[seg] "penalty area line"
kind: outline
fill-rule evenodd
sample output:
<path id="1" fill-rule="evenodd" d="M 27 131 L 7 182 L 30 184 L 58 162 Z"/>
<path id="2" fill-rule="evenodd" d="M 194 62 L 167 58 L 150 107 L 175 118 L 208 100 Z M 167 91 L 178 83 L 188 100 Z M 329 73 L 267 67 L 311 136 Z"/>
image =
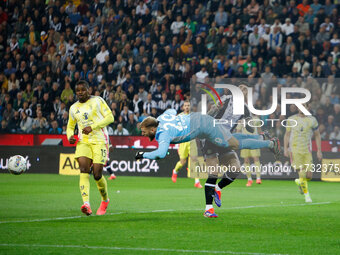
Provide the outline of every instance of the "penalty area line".
<path id="1" fill-rule="evenodd" d="M 5 244 L 0 244 L 0 246 L 7 247 L 12 247 L 43 248 L 63 248 L 90 249 L 113 250 L 122 250 L 139 251 L 162 252 L 185 253 L 194 253 L 221 254 L 225 254 L 246 255 L 288 255 L 288 254 L 266 253 L 241 252 L 227 251 L 222 251 L 200 250 L 195 250 L 179 249 L 157 248 L 130 247 L 121 247 L 99 246 L 76 245 L 54 245 L 32 244 L 9 244 L 3 243 Z"/>
<path id="2" fill-rule="evenodd" d="M 278 207 L 291 207 L 304 206 L 321 205 L 330 204 L 333 202 L 320 202 L 316 203 L 312 203 L 290 204 L 283 204 L 261 205 L 255 205 L 239 207 L 221 208 L 217 210 L 220 210 L 225 211 L 229 210 L 248 209 L 257 208 Z M 62 217 L 50 218 L 36 219 L 26 220 L 4 221 L 0 221 L 0 224 L 17 223 L 22 223 L 41 222 L 50 221 L 67 220 L 72 219 L 85 218 L 89 216 L 79 215 L 77 216 Z M 156 213 L 173 212 L 204 211 L 201 209 L 181 209 L 177 210 L 173 209 L 166 209 L 162 210 L 154 210 L 146 211 L 126 212 L 122 212 L 108 213 L 102 216 L 107 216 L 125 214 L 135 214 Z M 93 215 L 89 217 L 98 217 L 98 215 Z"/>

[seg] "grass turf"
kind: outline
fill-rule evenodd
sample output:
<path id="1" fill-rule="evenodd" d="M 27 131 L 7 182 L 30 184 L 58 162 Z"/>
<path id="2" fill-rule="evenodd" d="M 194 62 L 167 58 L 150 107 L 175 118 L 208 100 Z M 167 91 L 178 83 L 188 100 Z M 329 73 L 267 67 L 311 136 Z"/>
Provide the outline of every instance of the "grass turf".
<path id="1" fill-rule="evenodd" d="M 255 184 L 249 188 L 245 187 L 246 180 L 238 180 L 222 192 L 222 207 L 215 210 L 220 217 L 216 219 L 207 219 L 202 216 L 204 205 L 204 189 L 194 189 L 192 179 L 179 178 L 175 185 L 169 178 L 120 177 L 113 181 L 108 181 L 110 200 L 109 215 L 101 216 L 82 216 L 80 211 L 81 201 L 78 185 L 79 177 L 52 175 L 25 174 L 20 176 L 1 174 L 0 181 L 0 254 L 157 254 L 193 254 L 223 251 L 228 254 L 340 254 L 340 183 L 311 182 L 309 186 L 314 204 L 306 205 L 293 181 L 272 181 L 264 180 L 262 185 Z M 94 214 L 99 205 L 100 199 L 95 183 L 91 180 L 90 200 Z"/>

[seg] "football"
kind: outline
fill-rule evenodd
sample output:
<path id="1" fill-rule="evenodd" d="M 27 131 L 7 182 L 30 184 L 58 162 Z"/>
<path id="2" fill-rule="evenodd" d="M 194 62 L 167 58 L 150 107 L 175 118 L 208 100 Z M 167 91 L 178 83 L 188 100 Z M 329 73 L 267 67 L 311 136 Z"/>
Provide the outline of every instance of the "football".
<path id="1" fill-rule="evenodd" d="M 11 157 L 10 158 L 8 162 L 8 169 L 10 173 L 17 175 L 24 173 L 26 170 L 27 165 L 26 164 L 26 159 L 20 155 L 16 155 Z"/>

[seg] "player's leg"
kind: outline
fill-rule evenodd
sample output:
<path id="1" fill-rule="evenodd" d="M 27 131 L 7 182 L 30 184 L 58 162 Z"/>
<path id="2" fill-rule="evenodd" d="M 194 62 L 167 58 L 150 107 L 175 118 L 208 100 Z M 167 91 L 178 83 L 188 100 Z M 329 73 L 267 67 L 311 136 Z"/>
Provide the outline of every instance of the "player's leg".
<path id="1" fill-rule="evenodd" d="M 98 144 L 100 145 L 92 145 L 93 155 L 93 175 L 97 185 L 97 187 L 100 193 L 102 200 L 101 204 L 96 214 L 98 215 L 102 215 L 106 213 L 106 210 L 109 203 L 107 184 L 106 180 L 102 174 L 104 164 L 106 163 L 108 150 L 107 145 L 103 144 L 103 145 Z"/>
<path id="2" fill-rule="evenodd" d="M 250 163 L 250 157 L 249 159 L 250 150 L 242 150 L 241 153 L 243 152 L 243 154 L 241 154 L 241 157 L 244 156 L 244 164 L 243 164 L 246 174 L 247 178 L 247 182 L 246 186 L 248 187 L 252 186 L 253 181 L 252 178 L 252 171 Z"/>
<path id="3" fill-rule="evenodd" d="M 311 153 L 305 153 L 301 154 L 301 162 L 303 162 L 305 163 L 300 165 L 302 165 L 302 169 L 300 169 L 299 174 L 299 180 L 301 188 L 305 197 L 305 202 L 312 202 L 312 200 L 309 193 L 308 186 L 308 180 L 311 180 L 312 176 L 312 172 L 310 171 L 308 171 L 308 169 L 305 164 L 309 165 L 312 164 L 312 157 Z"/>
<path id="4" fill-rule="evenodd" d="M 173 169 L 172 176 L 172 181 L 175 183 L 177 180 L 177 176 L 179 171 L 186 163 L 186 161 L 189 155 L 190 146 L 190 142 L 185 142 L 187 143 L 181 143 L 179 146 L 178 150 L 178 154 L 180 159 L 176 164 L 175 168 Z"/>
<path id="5" fill-rule="evenodd" d="M 82 196 L 83 204 L 81 207 L 81 211 L 88 216 L 92 214 L 92 211 L 90 205 L 89 199 L 90 183 L 89 179 L 90 173 L 90 167 L 92 163 L 92 159 L 85 157 L 79 157 L 78 160 L 80 172 L 80 177 L 79 184 L 81 196 Z"/>
<path id="6" fill-rule="evenodd" d="M 256 182 L 257 184 L 261 184 L 262 183 L 261 178 L 261 167 L 259 158 L 259 154 L 260 154 L 259 150 L 253 150 L 250 152 L 254 162 L 255 168 L 256 178 Z"/>
<path id="7" fill-rule="evenodd" d="M 207 116 L 201 117 L 202 126 L 194 126 L 198 129 L 193 136 L 194 139 L 196 136 L 204 138 L 208 138 L 209 141 L 219 146 L 232 149 L 232 150 L 245 149 L 254 149 L 269 148 L 273 152 L 276 159 L 277 160 L 281 152 L 280 145 L 278 138 L 273 138 L 270 140 L 264 140 L 265 136 L 263 135 L 250 135 L 238 133 L 232 134 L 231 135 L 230 130 L 223 125 L 215 125 L 214 120 L 211 116 Z"/>
<path id="8" fill-rule="evenodd" d="M 200 185 L 200 181 L 199 178 L 194 178 L 194 187 L 199 188 L 203 188 L 201 184 Z M 188 170 L 187 168 L 188 172 L 188 177 L 190 177 L 190 170 L 191 164 L 190 155 L 188 158 Z"/>
<path id="9" fill-rule="evenodd" d="M 173 169 L 172 176 L 172 181 L 175 183 L 177 180 L 178 173 L 181 168 L 186 164 L 186 158 L 180 158 L 180 159 L 176 164 L 175 168 Z"/>
<path id="10" fill-rule="evenodd" d="M 221 190 L 226 187 L 233 183 L 239 174 L 241 169 L 241 165 L 237 154 L 233 151 L 220 155 L 219 160 L 220 164 L 227 167 L 228 171 L 224 173 L 222 178 L 216 186 L 215 189 L 215 197 L 214 195 L 216 205 L 220 207 L 222 203 L 221 200 Z"/>
<path id="11" fill-rule="evenodd" d="M 79 165 L 80 173 L 79 185 L 81 196 L 83 201 L 83 205 L 81 206 L 81 210 L 84 214 L 88 215 L 92 215 L 92 210 L 91 210 L 89 198 L 90 186 L 89 175 L 90 177 L 90 169 L 92 162 L 92 152 L 90 146 L 86 144 L 79 142 L 76 147 L 75 157 L 77 160 Z"/>
<path id="12" fill-rule="evenodd" d="M 205 211 L 203 215 L 206 217 L 211 218 L 215 218 L 219 216 L 215 213 L 212 203 L 213 204 L 215 190 L 217 179 L 218 176 L 216 172 L 211 172 L 209 173 L 208 174 L 208 178 L 205 184 L 205 196 L 206 204 Z M 215 166 L 219 163 L 217 157 L 211 156 L 208 158 L 206 158 L 206 166 Z"/>
<path id="13" fill-rule="evenodd" d="M 312 202 L 309 192 L 308 187 L 308 178 L 311 178 L 311 172 L 307 171 L 306 172 L 305 164 L 311 164 L 312 162 L 312 158 L 311 153 L 300 153 L 295 150 L 292 150 L 291 155 L 291 165 L 298 171 L 299 177 L 298 179 L 295 179 L 295 182 L 298 186 L 300 193 L 304 195 L 305 197 L 305 201 L 308 202 Z"/>
<path id="14" fill-rule="evenodd" d="M 114 173 L 110 167 L 106 168 L 106 170 L 109 174 L 111 176 L 107 179 L 112 180 L 116 179 L 116 177 Z"/>
<path id="15" fill-rule="evenodd" d="M 107 167 L 106 171 L 107 169 L 107 171 L 110 175 L 109 180 L 115 180 L 116 178 L 115 174 L 114 173 L 110 167 Z M 110 152 L 114 152 L 112 151 L 114 150 L 112 144 L 110 143 L 110 139 L 108 140 L 109 142 L 109 150 L 108 157 L 107 161 L 109 162 L 109 156 Z"/>

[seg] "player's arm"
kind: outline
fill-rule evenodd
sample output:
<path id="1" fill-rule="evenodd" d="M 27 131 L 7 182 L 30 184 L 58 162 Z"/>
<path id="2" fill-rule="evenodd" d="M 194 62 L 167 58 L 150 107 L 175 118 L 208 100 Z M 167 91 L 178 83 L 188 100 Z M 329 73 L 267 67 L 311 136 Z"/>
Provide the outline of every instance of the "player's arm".
<path id="1" fill-rule="evenodd" d="M 314 135 L 317 148 L 317 156 L 318 160 L 320 160 L 321 162 L 322 158 L 321 142 L 321 135 L 319 129 L 315 129 L 317 130 L 314 130 Z"/>
<path id="2" fill-rule="evenodd" d="M 215 105 L 215 104 L 211 106 L 210 110 L 207 112 L 207 114 L 213 117 L 216 116 L 219 111 L 222 107 L 221 106 L 219 102 L 218 105 Z"/>
<path id="3" fill-rule="evenodd" d="M 246 123 L 245 127 L 248 132 L 253 133 L 254 133 L 255 129 L 254 131 L 254 127 L 252 127 L 249 125 L 248 124 L 249 120 L 251 120 L 253 116 L 252 115 L 247 104 L 245 104 L 245 111 L 243 117 L 243 118 Z"/>
<path id="4" fill-rule="evenodd" d="M 170 144 L 170 139 L 166 133 L 161 133 L 158 140 L 159 140 L 159 148 L 151 152 L 137 152 L 136 157 L 136 159 L 140 159 L 144 158 L 151 159 L 160 159 L 164 158 L 167 154 L 168 149 Z"/>
<path id="5" fill-rule="evenodd" d="M 72 109 L 70 109 L 70 111 L 67 127 L 67 138 L 71 144 L 73 144 L 77 141 L 76 140 L 74 136 L 74 131 L 76 123 L 77 123 L 75 118 L 74 118 Z"/>
<path id="6" fill-rule="evenodd" d="M 100 109 L 99 107 L 100 113 L 105 117 L 101 120 L 96 122 L 90 126 L 83 129 L 83 133 L 87 135 L 88 134 L 94 130 L 97 130 L 105 127 L 111 123 L 114 122 L 114 118 L 112 112 L 105 101 L 101 98 L 100 99 Z"/>
<path id="7" fill-rule="evenodd" d="M 291 133 L 290 129 L 287 129 L 284 136 L 284 155 L 285 157 L 289 157 L 288 147 L 289 145 L 289 141 Z"/>

